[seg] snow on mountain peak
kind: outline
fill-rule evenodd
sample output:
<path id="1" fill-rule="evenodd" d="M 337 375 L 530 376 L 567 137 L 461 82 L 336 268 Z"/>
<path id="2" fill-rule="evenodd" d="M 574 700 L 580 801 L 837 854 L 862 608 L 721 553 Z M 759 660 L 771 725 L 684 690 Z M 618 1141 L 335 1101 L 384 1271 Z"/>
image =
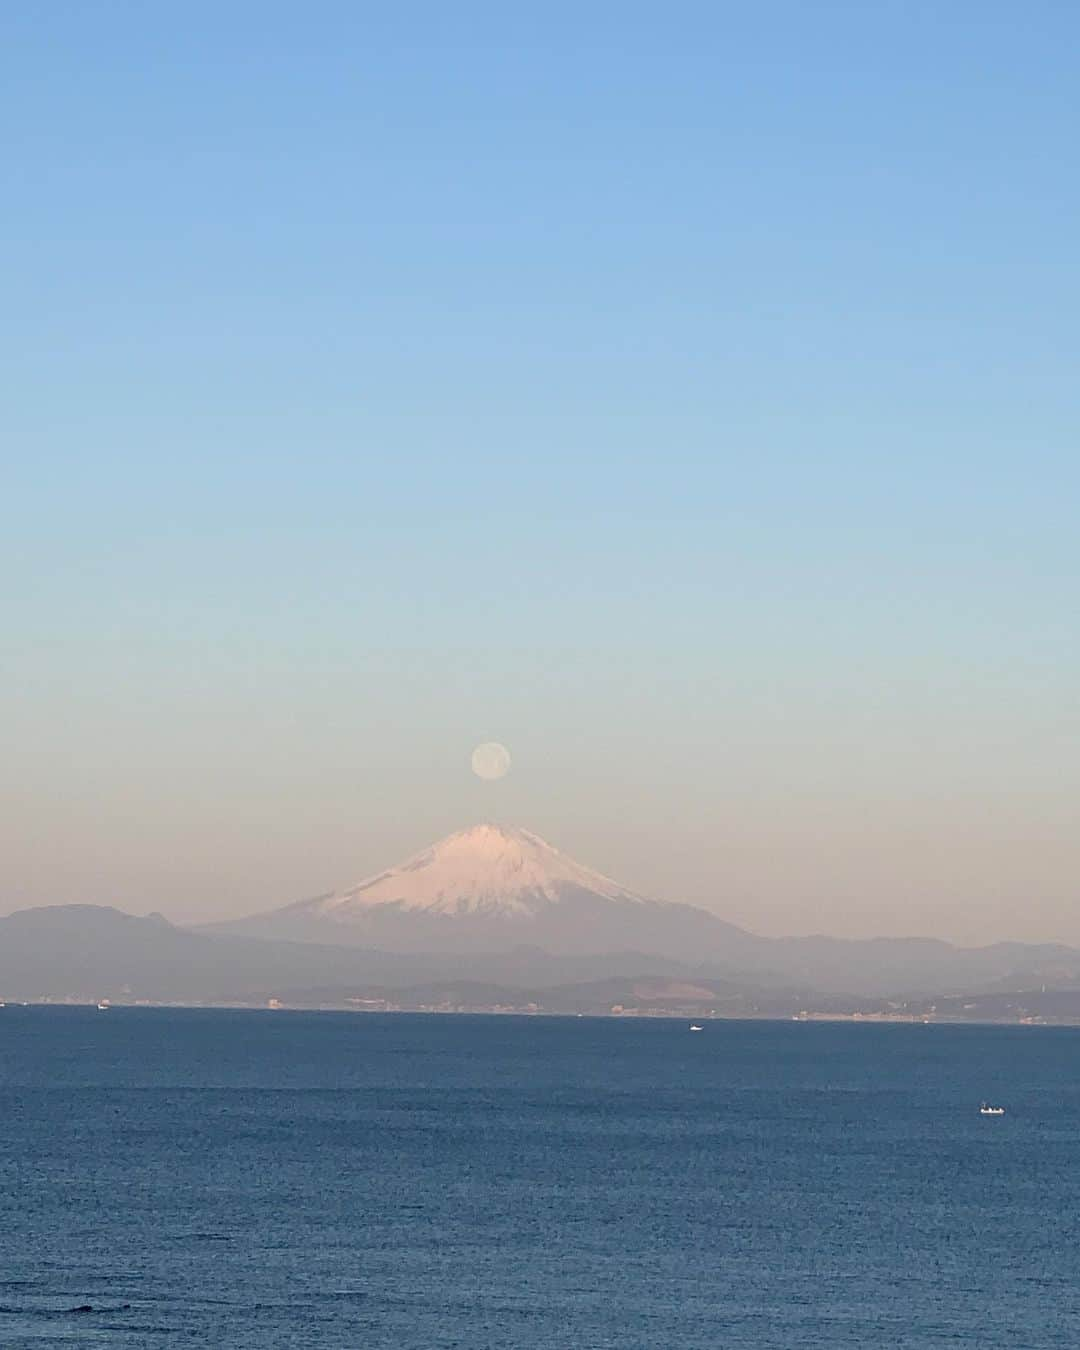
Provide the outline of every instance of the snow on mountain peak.
<path id="1" fill-rule="evenodd" d="M 309 903 L 309 911 L 342 921 L 386 905 L 400 911 L 422 912 L 434 915 L 479 915 L 528 917 L 549 906 L 562 903 L 579 891 L 608 900 L 640 903 L 643 899 L 595 871 L 573 861 L 538 836 L 526 830 L 490 824 L 483 824 L 452 834 L 398 866 L 367 879 L 350 888 Z"/>

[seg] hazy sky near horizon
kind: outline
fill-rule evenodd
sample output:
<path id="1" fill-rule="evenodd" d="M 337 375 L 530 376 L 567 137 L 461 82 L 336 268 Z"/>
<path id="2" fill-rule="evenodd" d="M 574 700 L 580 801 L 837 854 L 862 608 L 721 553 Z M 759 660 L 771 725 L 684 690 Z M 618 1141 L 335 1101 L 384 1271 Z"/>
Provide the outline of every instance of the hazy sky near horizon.
<path id="1" fill-rule="evenodd" d="M 349 882 L 483 816 L 523 824 L 638 890 L 704 904 L 760 932 L 927 933 L 967 941 L 1080 938 L 1078 183 L 1080 9 L 1063 3 L 460 4 L 230 3 L 164 7 L 87 1 L 6 9 L 0 89 L 7 157 L 4 444 L 0 909 L 79 900 L 202 920 L 262 909 Z M 490 739 L 510 747 L 514 770 L 495 784 L 471 776 L 472 747 Z"/>

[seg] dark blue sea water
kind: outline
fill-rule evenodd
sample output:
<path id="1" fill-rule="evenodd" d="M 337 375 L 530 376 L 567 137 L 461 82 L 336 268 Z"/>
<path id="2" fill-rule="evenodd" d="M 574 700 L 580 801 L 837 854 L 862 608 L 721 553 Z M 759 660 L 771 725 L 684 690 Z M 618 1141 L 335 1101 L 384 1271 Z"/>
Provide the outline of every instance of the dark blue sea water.
<path id="1" fill-rule="evenodd" d="M 1070 1347 L 1080 1346 L 1080 1033 L 1067 1030 L 708 1022 L 699 1036 L 678 1021 L 443 1017 L 11 1007 L 0 1010 L 0 1347 L 394 1347 L 529 1350 L 703 1350 L 776 1347 Z M 984 1096 L 1008 1106 L 1002 1120 L 978 1116 Z"/>

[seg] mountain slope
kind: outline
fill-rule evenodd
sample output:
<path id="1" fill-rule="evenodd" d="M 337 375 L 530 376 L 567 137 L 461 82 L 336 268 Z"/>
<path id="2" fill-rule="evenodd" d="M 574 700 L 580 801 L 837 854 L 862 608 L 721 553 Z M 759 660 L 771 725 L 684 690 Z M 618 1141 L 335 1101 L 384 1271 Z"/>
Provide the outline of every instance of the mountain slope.
<path id="1" fill-rule="evenodd" d="M 534 917 L 548 905 L 558 905 L 572 895 L 585 893 L 613 902 L 647 903 L 644 899 L 597 872 L 576 862 L 530 831 L 485 824 L 452 835 L 397 866 L 330 897 L 289 908 L 349 920 L 381 905 L 395 905 L 400 911 L 449 916 L 480 915 L 505 918 Z"/>
<path id="2" fill-rule="evenodd" d="M 0 999 L 96 1001 L 100 999 L 197 1002 L 242 1000 L 250 994 L 272 995 L 277 988 L 368 978 L 413 981 L 429 970 L 384 954 L 226 936 L 212 938 L 174 927 L 159 915 L 136 917 L 106 906 L 65 905 L 19 911 L 0 920 Z"/>
<path id="3" fill-rule="evenodd" d="M 381 996 L 401 1006 L 443 1001 L 434 990 L 482 984 L 503 991 L 491 1001 L 523 1005 L 535 1000 L 550 1011 L 605 1010 L 605 1001 L 627 1005 L 694 997 L 727 1012 L 787 1014 L 800 1009 L 849 1010 L 865 998 L 919 998 L 950 1016 L 977 1008 L 1035 1008 L 1040 998 L 1052 1012 L 1054 990 L 1080 999 L 1080 951 L 1010 944 L 967 950 L 927 941 L 846 942 L 827 938 L 765 940 L 744 949 L 741 962 L 725 961 L 702 940 L 694 962 L 625 949 L 601 954 L 552 954 L 532 945 L 499 951 L 430 951 L 406 954 L 341 945 L 289 942 L 227 935 L 207 936 L 178 929 L 157 915 L 141 919 L 104 906 L 70 905 L 24 911 L 0 919 L 0 1000 L 235 1002 L 264 1003 L 275 996 L 305 1006 L 347 1006 Z M 667 920 L 684 907 L 660 907 Z M 431 921 L 447 925 L 459 922 L 444 916 Z M 628 912 L 648 915 L 649 905 Z"/>
<path id="4" fill-rule="evenodd" d="M 757 947 L 763 941 L 695 907 L 647 899 L 573 860 L 531 832 L 487 824 L 453 834 L 401 864 L 340 891 L 295 903 L 282 909 L 202 930 L 308 941 L 345 943 L 402 952 L 494 952 L 529 944 L 553 953 L 578 954 L 636 951 L 681 960 L 700 959 L 702 941 L 715 951 Z"/>
<path id="5" fill-rule="evenodd" d="M 349 946 L 269 940 L 228 934 L 207 935 L 175 927 L 160 916 L 137 917 L 110 907 L 74 904 L 22 910 L 0 919 L 0 1000 L 98 1001 L 261 1002 L 292 990 L 335 988 L 345 996 L 374 985 L 397 988 L 445 980 L 487 981 L 516 988 L 567 983 L 582 979 L 629 977 L 642 970 L 675 976 L 687 973 L 681 964 L 627 951 L 595 957 L 553 956 L 535 948 L 476 955 L 432 952 L 409 955 Z"/>

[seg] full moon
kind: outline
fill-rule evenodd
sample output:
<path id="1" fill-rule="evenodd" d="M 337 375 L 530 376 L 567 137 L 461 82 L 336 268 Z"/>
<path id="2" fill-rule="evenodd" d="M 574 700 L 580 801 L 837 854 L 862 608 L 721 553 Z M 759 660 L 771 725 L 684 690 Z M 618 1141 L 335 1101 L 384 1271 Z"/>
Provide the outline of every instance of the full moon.
<path id="1" fill-rule="evenodd" d="M 494 742 L 480 744 L 473 752 L 471 760 L 472 770 L 479 778 L 490 781 L 503 778 L 509 770 L 511 763 L 511 755 L 504 745 Z"/>

